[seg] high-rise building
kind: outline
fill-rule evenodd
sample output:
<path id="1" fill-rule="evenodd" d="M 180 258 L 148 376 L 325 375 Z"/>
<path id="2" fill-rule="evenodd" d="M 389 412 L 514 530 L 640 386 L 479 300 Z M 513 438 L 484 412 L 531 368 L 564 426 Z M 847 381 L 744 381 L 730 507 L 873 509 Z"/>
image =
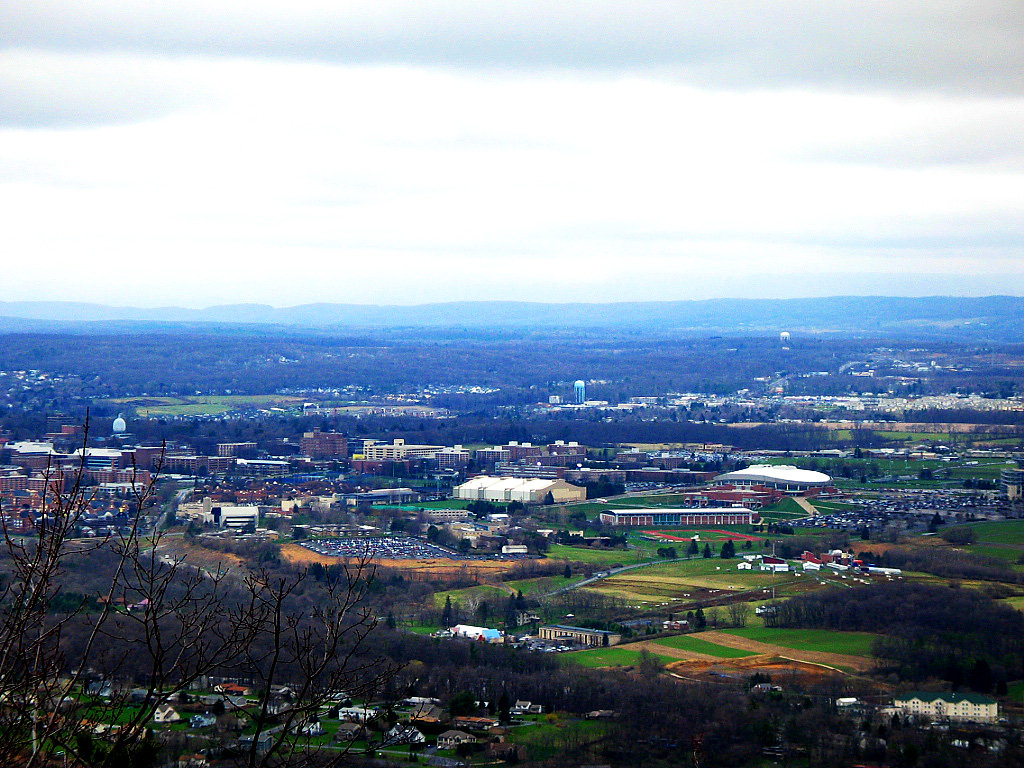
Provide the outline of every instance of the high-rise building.
<path id="1" fill-rule="evenodd" d="M 586 402 L 586 383 L 582 380 L 577 380 L 574 384 L 574 392 L 576 404 L 581 405 Z"/>
<path id="2" fill-rule="evenodd" d="M 332 432 L 323 432 L 317 427 L 311 432 L 304 433 L 300 442 L 300 454 L 314 459 L 344 459 L 348 457 L 348 442 L 344 434 Z"/>
<path id="3" fill-rule="evenodd" d="M 1011 501 L 1024 498 L 1024 469 L 1020 468 L 1002 469 L 1000 475 L 1002 494 Z"/>

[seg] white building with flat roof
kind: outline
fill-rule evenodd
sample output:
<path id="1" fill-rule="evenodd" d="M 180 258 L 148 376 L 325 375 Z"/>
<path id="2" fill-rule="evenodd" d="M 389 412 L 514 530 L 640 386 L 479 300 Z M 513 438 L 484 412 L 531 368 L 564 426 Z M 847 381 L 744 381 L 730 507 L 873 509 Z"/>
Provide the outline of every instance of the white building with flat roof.
<path id="1" fill-rule="evenodd" d="M 492 502 L 500 502 L 543 503 L 549 493 L 555 503 L 586 500 L 586 488 L 572 485 L 560 479 L 497 477 L 480 475 L 453 489 L 454 498 L 465 500 L 482 500 Z"/>

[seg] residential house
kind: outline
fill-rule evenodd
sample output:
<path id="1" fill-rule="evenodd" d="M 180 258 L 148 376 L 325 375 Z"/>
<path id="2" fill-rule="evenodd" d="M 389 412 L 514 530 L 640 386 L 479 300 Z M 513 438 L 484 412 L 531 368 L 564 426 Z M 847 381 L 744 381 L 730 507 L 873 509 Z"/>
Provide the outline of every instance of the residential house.
<path id="1" fill-rule="evenodd" d="M 423 723 L 440 723 L 447 719 L 443 709 L 436 704 L 423 702 L 414 706 L 410 715 L 410 720 Z"/>
<path id="2" fill-rule="evenodd" d="M 487 730 L 499 726 L 499 721 L 492 718 L 470 716 L 452 717 L 452 725 L 454 729 L 475 730 Z"/>
<path id="3" fill-rule="evenodd" d="M 317 720 L 313 721 L 308 721 L 301 726 L 299 730 L 300 734 L 307 737 L 315 737 L 323 734 L 324 730 L 320 721 Z"/>
<path id="4" fill-rule="evenodd" d="M 153 721 L 158 724 L 176 722 L 182 719 L 178 712 L 170 704 L 164 704 L 157 707 L 154 712 Z"/>
<path id="5" fill-rule="evenodd" d="M 452 749 L 461 744 L 468 743 L 475 743 L 477 739 L 470 734 L 460 730 L 448 730 L 439 735 L 437 739 L 437 744 L 440 749 Z"/>
<path id="6" fill-rule="evenodd" d="M 515 715 L 536 714 L 541 714 L 543 711 L 543 706 L 539 704 L 533 704 L 532 702 L 524 700 L 517 700 L 511 709 L 511 714 Z"/>
<path id="7" fill-rule="evenodd" d="M 339 719 L 356 722 L 364 723 L 374 718 L 379 714 L 379 710 L 375 708 L 361 707 L 343 707 L 338 709 L 338 715 Z"/>
<path id="8" fill-rule="evenodd" d="M 222 683 L 214 686 L 214 692 L 226 694 L 230 696 L 245 696 L 249 695 L 250 691 L 248 687 L 232 683 Z"/>
<path id="9" fill-rule="evenodd" d="M 347 722 L 340 724 L 335 734 L 335 740 L 339 742 L 346 743 L 366 738 L 366 731 L 365 727 L 357 723 Z"/>
<path id="10" fill-rule="evenodd" d="M 387 732 L 380 745 L 417 744 L 421 744 L 425 742 L 425 737 L 419 730 L 414 727 L 403 724 L 396 724 L 392 729 Z"/>

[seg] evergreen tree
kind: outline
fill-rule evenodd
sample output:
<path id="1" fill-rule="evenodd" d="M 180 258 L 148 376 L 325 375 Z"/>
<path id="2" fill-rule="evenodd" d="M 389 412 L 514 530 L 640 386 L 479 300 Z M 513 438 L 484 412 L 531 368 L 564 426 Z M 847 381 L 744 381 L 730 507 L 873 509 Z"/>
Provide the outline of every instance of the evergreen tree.
<path id="1" fill-rule="evenodd" d="M 713 555 L 710 543 L 706 543 L 704 548 L 703 555 L 704 558 L 709 558 Z"/>
<path id="2" fill-rule="evenodd" d="M 687 550 L 687 555 L 692 557 L 699 554 L 699 547 L 697 542 L 695 539 L 691 539 L 689 546 Z"/>
<path id="3" fill-rule="evenodd" d="M 707 621 L 703 611 L 701 607 L 698 607 L 694 615 L 694 622 L 697 629 L 701 630 L 705 629 L 707 625 Z"/>
<path id="4" fill-rule="evenodd" d="M 442 614 L 442 626 L 447 629 L 453 625 L 453 610 L 450 595 L 446 597 L 446 602 Z"/>
<path id="5" fill-rule="evenodd" d="M 735 557 L 735 545 L 731 539 L 725 542 L 722 547 L 720 553 L 720 557 L 723 559 L 730 559 Z"/>

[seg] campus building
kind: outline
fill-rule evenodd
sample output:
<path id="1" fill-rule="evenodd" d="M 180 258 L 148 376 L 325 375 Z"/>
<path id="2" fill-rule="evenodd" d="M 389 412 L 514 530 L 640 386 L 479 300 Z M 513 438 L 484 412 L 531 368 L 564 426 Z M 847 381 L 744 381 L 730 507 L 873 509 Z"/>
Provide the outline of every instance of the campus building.
<path id="1" fill-rule="evenodd" d="M 1001 470 L 1000 475 L 1001 487 L 1003 495 L 1010 500 L 1016 500 L 1024 498 L 1024 469 L 1018 468 L 1009 468 Z"/>
<path id="2" fill-rule="evenodd" d="M 744 507 L 725 507 L 721 508 L 659 508 L 616 510 L 608 510 L 600 513 L 601 524 L 625 527 L 660 527 L 757 524 L 761 521 L 759 515 L 751 509 Z"/>
<path id="3" fill-rule="evenodd" d="M 754 465 L 744 469 L 721 474 L 714 478 L 715 484 L 729 484 L 735 486 L 760 486 L 784 491 L 790 494 L 802 494 L 816 491 L 831 485 L 833 479 L 825 473 L 803 469 L 790 465 Z"/>
<path id="4" fill-rule="evenodd" d="M 555 479 L 500 477 L 480 475 L 453 489 L 453 498 L 467 500 L 481 500 L 491 502 L 500 502 L 543 503 L 549 495 L 555 503 L 586 500 L 586 489 L 567 483 L 563 480 Z"/>
<path id="5" fill-rule="evenodd" d="M 311 459 L 344 459 L 348 457 L 348 441 L 344 434 L 333 432 L 323 432 L 317 427 L 311 432 L 305 432 L 300 441 L 300 454 Z"/>
<path id="6" fill-rule="evenodd" d="M 591 646 L 612 646 L 621 642 L 621 634 L 608 631 L 562 625 L 540 626 L 538 631 L 540 639 L 559 641 L 566 641 Z"/>
<path id="7" fill-rule="evenodd" d="M 400 461 L 417 458 L 434 458 L 438 452 L 445 450 L 446 446 L 436 445 L 425 445 L 407 444 L 404 439 L 394 439 L 392 444 L 381 443 L 374 440 L 365 440 L 363 448 L 361 458 L 369 462 Z"/>

